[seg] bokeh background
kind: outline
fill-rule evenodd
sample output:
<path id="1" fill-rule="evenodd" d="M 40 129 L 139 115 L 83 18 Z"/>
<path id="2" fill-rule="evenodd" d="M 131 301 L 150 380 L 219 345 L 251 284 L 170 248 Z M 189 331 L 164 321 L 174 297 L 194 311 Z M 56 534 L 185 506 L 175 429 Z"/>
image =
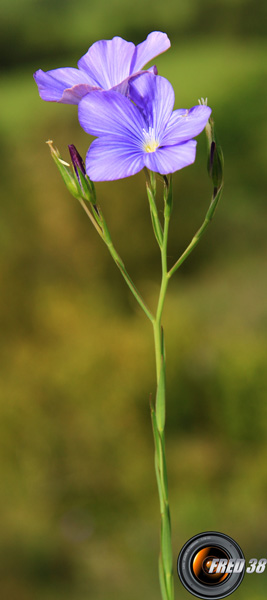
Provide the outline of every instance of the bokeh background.
<path id="1" fill-rule="evenodd" d="M 41 102 L 32 75 L 35 70 L 74 65 L 94 41 L 119 35 L 138 44 L 153 30 L 167 31 L 172 43 L 171 49 L 155 61 L 161 74 L 171 80 L 176 96 L 176 108 L 193 106 L 201 96 L 208 97 L 225 155 L 225 191 L 212 225 L 196 250 L 171 282 L 164 315 L 167 353 L 167 453 L 175 561 L 183 544 L 194 534 L 214 529 L 229 534 L 240 543 L 247 559 L 266 557 L 267 435 L 266 384 L 266 90 L 266 4 L 260 0 L 154 0 L 129 2 L 120 0 L 1 0 L 0 16 L 1 72 L 0 114 L 1 194 L 0 222 L 1 268 L 0 456 L 1 466 L 0 507 L 0 587 L 2 600 L 128 600 L 160 598 L 157 575 L 157 559 L 159 543 L 159 510 L 153 463 L 153 446 L 149 410 L 149 395 L 155 391 L 155 372 L 151 326 L 134 302 L 106 250 L 77 202 L 67 193 L 44 142 L 51 138 L 67 160 L 67 145 L 73 142 L 84 156 L 90 141 L 77 122 L 77 107 Z M 152 235 L 143 174 L 119 182 L 96 184 L 98 197 L 119 252 L 148 303 L 155 307 L 160 274 L 158 249 Z M 212 190 L 207 174 L 205 136 L 199 136 L 197 163 L 174 176 L 174 205 L 169 250 L 170 262 L 177 258 L 203 220 Z M 266 597 L 266 574 L 246 576 L 234 598 L 260 600 Z M 176 597 L 185 600 L 190 597 L 175 575 Z"/>

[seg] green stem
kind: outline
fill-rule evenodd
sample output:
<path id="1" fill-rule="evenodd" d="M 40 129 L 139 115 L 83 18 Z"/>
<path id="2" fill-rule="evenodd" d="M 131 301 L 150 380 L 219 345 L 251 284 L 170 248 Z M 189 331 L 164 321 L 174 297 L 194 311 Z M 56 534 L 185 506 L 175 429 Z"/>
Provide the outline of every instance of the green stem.
<path id="1" fill-rule="evenodd" d="M 105 243 L 106 244 L 112 257 L 119 269 L 123 277 L 138 303 L 145 313 L 146 315 L 153 324 L 154 321 L 154 317 L 139 292 L 129 275 L 127 271 L 121 258 L 114 247 L 112 242 L 110 241 Z"/>
<path id="2" fill-rule="evenodd" d="M 168 495 L 168 487 L 165 451 L 165 438 L 166 386 L 166 363 L 164 341 L 164 335 L 162 325 L 162 315 L 169 279 L 189 255 L 198 243 L 212 218 L 222 191 L 222 185 L 214 190 L 212 201 L 202 225 L 184 252 L 168 272 L 167 251 L 169 224 L 172 207 L 172 185 L 171 180 L 164 176 L 164 224 L 163 231 L 159 218 L 155 200 L 156 196 L 156 184 L 155 175 L 147 172 L 147 188 L 153 227 L 156 239 L 160 248 L 162 277 L 156 313 L 155 317 L 147 306 L 128 273 L 121 258 L 113 245 L 108 228 L 100 208 L 95 204 L 90 211 L 82 199 L 80 199 L 81 204 L 108 248 L 111 255 L 133 295 L 151 322 L 153 327 L 156 365 L 157 388 L 155 406 L 151 405 L 151 416 L 155 447 L 155 470 L 159 496 L 161 519 L 160 553 L 159 558 L 159 576 L 162 600 L 174 600 L 173 560 L 172 555 L 171 530 L 171 524 Z"/>
<path id="3" fill-rule="evenodd" d="M 147 194 L 149 202 L 150 208 L 151 218 L 154 234 L 157 242 L 161 250 L 163 240 L 163 233 L 161 224 L 159 218 L 158 211 L 156 203 L 156 182 L 155 173 L 148 171 L 145 167 L 146 186 Z"/>
<path id="4" fill-rule="evenodd" d="M 199 242 L 207 227 L 211 221 L 221 195 L 223 187 L 222 184 L 218 190 L 215 189 L 210 206 L 206 214 L 206 216 L 202 225 L 192 239 L 190 243 L 186 249 L 180 257 L 169 271 L 168 274 L 168 278 L 172 278 L 171 277 L 183 263 L 188 257 Z"/>
<path id="5" fill-rule="evenodd" d="M 212 201 L 202 225 L 183 254 L 169 271 L 167 265 L 167 248 L 169 223 L 172 205 L 172 194 L 171 181 L 164 179 L 165 187 L 164 192 L 164 227 L 162 241 L 160 245 L 161 253 L 162 278 L 155 321 L 153 323 L 157 380 L 157 391 L 155 408 L 151 407 L 152 424 L 155 444 L 155 466 L 161 514 L 161 550 L 159 560 L 159 575 L 162 598 L 164 600 L 174 600 L 174 590 L 171 535 L 171 524 L 168 495 L 167 467 L 166 466 L 164 430 L 165 426 L 166 386 L 166 380 L 165 376 L 166 366 L 163 330 L 161 323 L 164 303 L 169 279 L 189 255 L 198 243 L 212 218 L 221 195 L 222 187 L 214 190 Z"/>
<path id="6" fill-rule="evenodd" d="M 99 225 L 94 217 L 94 216 L 87 205 L 83 198 L 79 197 L 78 199 L 83 209 L 91 221 L 101 238 L 103 239 L 103 233 L 100 226 Z"/>
<path id="7" fill-rule="evenodd" d="M 80 203 L 87 215 L 90 219 L 98 233 L 105 243 L 112 257 L 119 269 L 124 279 L 137 301 L 140 306 L 150 321 L 154 323 L 155 318 L 143 299 L 137 288 L 130 277 L 120 256 L 113 245 L 109 231 L 101 210 L 98 205 L 94 205 L 92 209 L 94 213 L 93 215 L 90 210 L 82 198 L 78 198 Z"/>
<path id="8" fill-rule="evenodd" d="M 155 467 L 159 498 L 160 503 L 161 521 L 161 531 L 159 565 L 159 576 L 162 598 L 164 600 L 174 600 L 174 595 L 172 550 L 171 537 L 171 525 L 168 494 L 167 469 L 166 467 L 164 430 L 165 426 L 165 414 L 166 382 L 165 373 L 166 367 L 163 329 L 161 324 L 163 308 L 167 290 L 168 282 L 167 255 L 167 247 L 170 215 L 171 209 L 171 193 L 165 196 L 164 223 L 164 227 L 161 248 L 161 256 L 162 276 L 157 308 L 156 315 L 153 325 L 155 351 L 157 383 L 157 388 L 155 408 L 151 407 L 152 424 L 155 444 Z M 169 183 L 167 192 L 169 192 Z"/>

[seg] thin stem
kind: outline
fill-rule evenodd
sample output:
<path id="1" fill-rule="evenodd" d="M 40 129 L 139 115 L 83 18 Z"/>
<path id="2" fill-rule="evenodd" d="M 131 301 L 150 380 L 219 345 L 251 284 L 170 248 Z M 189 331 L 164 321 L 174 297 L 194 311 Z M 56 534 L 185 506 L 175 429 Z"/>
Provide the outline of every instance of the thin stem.
<path id="1" fill-rule="evenodd" d="M 91 212 L 86 204 L 82 198 L 78 198 L 80 203 L 87 215 L 90 219 L 98 233 L 105 243 L 112 257 L 119 269 L 123 277 L 138 303 L 145 313 L 151 322 L 154 323 L 155 317 L 149 309 L 142 297 L 137 288 L 130 277 L 120 256 L 113 245 L 109 231 L 101 210 L 98 205 L 94 205 L 93 210 L 94 208 L 95 217 Z"/>
<path id="2" fill-rule="evenodd" d="M 145 313 L 146 315 L 153 324 L 154 321 L 154 317 L 139 292 L 129 275 L 127 271 L 121 258 L 114 247 L 112 242 L 106 242 L 106 244 L 112 257 L 119 269 L 123 277 L 138 303 Z"/>
<path id="3" fill-rule="evenodd" d="M 155 467 L 159 498 L 160 503 L 161 521 L 161 536 L 160 545 L 161 549 L 159 559 L 159 575 L 162 598 L 164 600 L 174 600 L 174 594 L 171 534 L 171 525 L 168 495 L 167 471 L 165 453 L 165 446 L 164 427 L 165 429 L 166 383 L 165 372 L 166 368 L 163 327 L 161 323 L 164 304 L 168 283 L 167 254 L 167 247 L 170 215 L 171 209 L 171 190 L 167 181 L 167 195 L 165 192 L 164 201 L 165 205 L 164 212 L 164 227 L 161 248 L 161 256 L 162 276 L 155 321 L 153 325 L 156 365 L 157 383 L 157 390 L 155 407 L 151 406 L 151 411 L 152 423 L 155 445 Z"/>
<path id="4" fill-rule="evenodd" d="M 183 263 L 188 257 L 199 242 L 207 227 L 211 221 L 213 216 L 219 200 L 222 192 L 223 186 L 222 186 L 217 190 L 215 189 L 210 206 L 206 214 L 206 216 L 202 225 L 192 239 L 189 245 L 169 271 L 167 276 L 169 280 L 171 277 Z"/>
<path id="5" fill-rule="evenodd" d="M 167 249 L 169 226 L 170 215 L 165 215 L 164 219 L 164 223 L 163 242 L 161 252 L 162 277 L 162 278 L 158 304 L 156 316 L 156 320 L 161 323 L 162 312 L 167 289 L 168 282 L 167 253 Z"/>
<path id="6" fill-rule="evenodd" d="M 189 255 L 199 241 L 212 218 L 222 191 L 222 186 L 214 191 L 211 204 L 207 212 L 204 222 L 185 251 L 172 268 L 168 272 L 167 261 L 167 248 L 169 223 L 172 205 L 172 198 L 171 181 L 165 180 L 164 206 L 164 226 L 161 250 L 162 278 L 155 320 L 153 324 L 157 380 L 157 391 L 155 408 L 151 407 L 152 424 L 155 444 L 155 466 L 161 514 L 161 550 L 159 560 L 159 575 L 162 598 L 164 600 L 174 600 L 174 590 L 171 535 L 171 524 L 168 495 L 168 487 L 165 451 L 165 438 L 164 434 L 165 424 L 166 388 L 166 379 L 165 374 L 166 366 L 163 329 L 161 323 L 164 303 L 169 279 Z"/>
<path id="7" fill-rule="evenodd" d="M 114 247 L 108 228 L 100 208 L 94 204 L 91 212 L 83 200 L 79 200 L 89 218 L 108 248 L 111 255 L 133 295 L 153 325 L 156 366 L 157 389 L 155 407 L 151 402 L 151 412 L 152 424 L 155 446 L 155 470 L 159 497 L 161 518 L 161 531 L 159 565 L 159 575 L 162 600 L 174 600 L 173 562 L 171 536 L 171 524 L 168 495 L 168 487 L 165 451 L 165 435 L 166 389 L 166 363 L 164 341 L 164 335 L 162 325 L 162 316 L 169 279 L 189 255 L 198 243 L 212 218 L 222 191 L 222 184 L 219 189 L 214 189 L 212 200 L 203 223 L 184 252 L 168 272 L 167 251 L 169 224 L 172 207 L 172 185 L 171 180 L 164 176 L 164 224 L 163 231 L 159 218 L 155 200 L 156 192 L 156 183 L 154 174 L 146 172 L 148 195 L 154 232 L 157 241 L 160 248 L 162 276 L 157 308 L 155 317 L 150 311 L 129 275 L 120 256 Z"/>
<path id="8" fill-rule="evenodd" d="M 103 239 L 103 233 L 100 227 L 96 221 L 93 215 L 87 205 L 85 201 L 80 197 L 78 199 L 83 209 L 91 221 L 97 231 L 102 239 Z"/>
<path id="9" fill-rule="evenodd" d="M 161 250 L 162 278 L 156 314 L 156 319 L 153 324 L 154 330 L 155 351 L 156 363 L 157 380 L 157 384 L 159 384 L 159 380 L 161 367 L 162 355 L 162 340 L 161 321 L 165 298 L 167 290 L 168 282 L 167 259 L 167 246 L 169 223 L 169 218 L 165 218 L 164 230 L 163 239 L 163 244 Z"/>
<path id="10" fill-rule="evenodd" d="M 145 168 L 144 170 L 146 179 L 146 187 L 150 208 L 151 219 L 154 233 L 156 240 L 161 250 L 163 240 L 163 235 L 162 226 L 159 218 L 158 211 L 156 203 L 156 182 L 155 173 L 149 171 Z"/>

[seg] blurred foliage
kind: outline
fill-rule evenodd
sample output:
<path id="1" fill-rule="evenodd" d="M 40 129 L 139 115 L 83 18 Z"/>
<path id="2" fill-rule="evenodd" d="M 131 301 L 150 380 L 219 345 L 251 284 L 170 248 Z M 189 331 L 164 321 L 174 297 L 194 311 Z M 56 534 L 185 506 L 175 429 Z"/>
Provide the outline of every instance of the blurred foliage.
<path id="1" fill-rule="evenodd" d="M 135 0 L 135 2 L 124 4 L 119 0 L 81 0 L 74 5 L 72 0 L 1 0 L 0 36 L 2 47 L 0 66 L 17 65 L 21 63 L 32 62 L 34 58 L 39 61 L 66 55 L 71 56 L 74 62 L 73 49 L 84 53 L 84 46 L 89 47 L 96 39 L 121 35 L 137 43 L 153 30 L 167 31 L 172 40 L 185 40 L 211 34 L 228 39 L 232 37 L 245 40 L 266 35 L 266 4 L 260 0 L 204 0 L 184 0 L 180 2 L 170 0 L 166 3 L 159 0 Z"/>
<path id="2" fill-rule="evenodd" d="M 119 35 L 139 43 L 153 28 L 168 31 L 173 48 L 155 61 L 161 73 L 173 83 L 177 107 L 195 105 L 199 96 L 208 96 L 225 156 L 226 179 L 224 197 L 207 235 L 170 285 L 164 316 L 166 333 L 168 386 L 167 454 L 169 470 L 174 557 L 191 534 L 214 529 L 230 534 L 239 542 L 247 558 L 266 556 L 266 441 L 266 279 L 266 187 L 265 183 L 266 129 L 265 86 L 266 78 L 265 3 L 248 0 L 137 2 L 125 5 L 120 0 L 91 2 L 2 0 L 0 25 L 1 61 L 1 177 L 0 262 L 1 284 L 0 313 L 1 337 L 0 360 L 1 563 L 0 592 L 4 600 L 81 600 L 86 597 L 96 600 L 135 600 L 140 593 L 148 599 L 159 597 L 157 574 L 158 532 L 158 504 L 153 466 L 153 446 L 149 413 L 149 395 L 155 388 L 152 333 L 98 237 L 76 202 L 66 193 L 44 142 L 51 137 L 67 160 L 67 145 L 73 142 L 84 156 L 90 141 L 78 124 L 76 107 L 40 102 L 32 75 L 33 70 L 74 64 L 95 40 Z M 119 251 L 148 302 L 155 307 L 159 277 L 159 256 L 151 229 L 142 173 L 131 179 L 97 186 L 97 194 Z M 195 165 L 174 175 L 175 202 L 169 245 L 170 262 L 177 257 L 203 220 L 212 190 L 206 172 L 205 135 L 201 135 Z M 248 576 L 236 593 L 236 599 L 264 600 L 266 576 Z M 177 598 L 189 597 L 176 578 Z"/>

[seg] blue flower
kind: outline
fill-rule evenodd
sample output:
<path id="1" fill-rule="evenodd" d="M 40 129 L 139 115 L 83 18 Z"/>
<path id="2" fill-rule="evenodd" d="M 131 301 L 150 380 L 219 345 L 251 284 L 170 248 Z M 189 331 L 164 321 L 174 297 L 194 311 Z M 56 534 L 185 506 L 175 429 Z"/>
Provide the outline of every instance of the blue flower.
<path id="1" fill-rule="evenodd" d="M 84 97 L 79 103 L 78 114 L 80 123 L 86 132 L 98 138 L 91 143 L 86 158 L 86 171 L 92 181 L 103 181 L 114 180 L 130 176 L 135 174 L 145 167 L 161 174 L 170 174 L 194 162 L 196 151 L 196 141 L 192 139 L 203 130 L 211 113 L 209 106 L 197 105 L 190 109 L 181 109 L 173 111 L 174 101 L 174 91 L 168 80 L 162 77 L 147 72 L 132 79 L 129 83 L 129 95 L 131 99 L 111 90 L 106 92 L 94 91 Z"/>
<path id="2" fill-rule="evenodd" d="M 115 37 L 111 40 L 104 40 L 94 43 L 87 52 L 78 62 L 78 69 L 70 67 L 56 69 L 45 72 L 40 69 L 34 73 L 34 78 L 38 86 L 40 96 L 43 100 L 71 104 L 78 104 L 82 97 L 92 90 L 107 90 L 112 89 L 127 95 L 129 79 L 140 72 L 147 63 L 158 55 L 166 51 L 170 46 L 170 41 L 165 33 L 156 31 L 149 34 L 146 40 L 136 46 L 119 37 Z M 157 74 L 157 67 L 150 67 L 153 73 Z"/>

